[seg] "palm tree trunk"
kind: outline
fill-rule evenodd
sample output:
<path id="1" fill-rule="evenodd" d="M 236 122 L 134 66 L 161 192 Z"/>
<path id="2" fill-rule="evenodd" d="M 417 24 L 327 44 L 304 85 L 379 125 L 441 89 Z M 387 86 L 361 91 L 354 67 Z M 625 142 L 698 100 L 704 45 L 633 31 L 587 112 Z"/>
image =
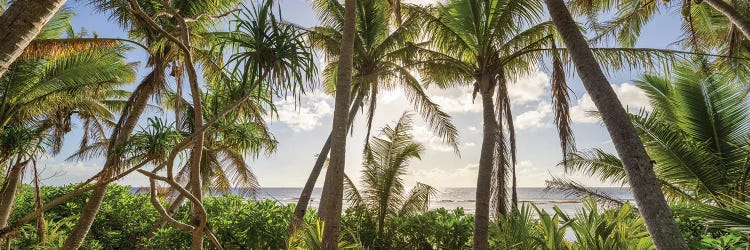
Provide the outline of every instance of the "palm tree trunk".
<path id="1" fill-rule="evenodd" d="M 3 186 L 2 192 L 0 196 L 0 227 L 4 227 L 7 225 L 10 214 L 12 210 L 18 187 L 22 180 L 23 172 L 25 168 L 29 161 L 20 161 L 20 158 L 11 168 L 7 176 L 7 178 Z"/>
<path id="2" fill-rule="evenodd" d="M 289 234 L 293 233 L 298 226 L 302 224 L 314 187 L 318 179 L 331 148 L 331 135 L 329 135 L 320 152 L 317 158 L 314 166 L 303 189 L 294 211 L 290 225 L 287 231 Z M 350 108 L 348 115 L 349 128 L 353 122 L 355 116 L 364 99 L 364 95 L 360 94 L 355 99 Z"/>
<path id="3" fill-rule="evenodd" d="M 493 99 L 493 91 L 489 77 L 485 72 L 480 78 L 480 83 L 483 111 L 483 138 L 477 177 L 475 220 L 474 226 L 473 245 L 473 250 L 484 250 L 488 249 L 488 238 L 489 216 L 491 192 L 491 183 L 493 166 L 497 136 L 497 123 Z"/>
<path id="4" fill-rule="evenodd" d="M 688 249 L 686 244 L 667 204 L 653 169 L 653 165 L 639 137 L 626 112 L 595 59 L 585 39 L 564 3 L 563 0 L 545 0 L 552 20 L 561 35 L 579 75 L 587 91 L 601 114 L 602 119 L 610 135 L 627 174 L 631 189 L 645 223 L 657 249 Z"/>
<path id="5" fill-rule="evenodd" d="M 175 198 L 167 209 L 167 214 L 171 216 L 179 209 L 179 207 L 183 205 L 186 200 L 185 196 L 184 196 L 180 194 Z M 167 223 L 168 222 L 166 218 L 162 217 L 155 224 L 152 228 L 143 238 L 143 240 L 149 239 L 150 238 L 160 229 L 164 227 Z"/>
<path id="6" fill-rule="evenodd" d="M 157 63 L 151 73 L 145 77 L 143 81 L 132 94 L 128 101 L 128 105 L 133 105 L 124 108 L 119 121 L 112 133 L 111 138 L 114 138 L 110 144 L 109 149 L 117 148 L 123 145 L 134 129 L 150 98 L 158 86 L 164 82 L 164 73 L 166 66 L 161 63 Z M 86 203 L 78 221 L 66 240 L 62 249 L 78 249 L 83 242 L 98 212 L 107 189 L 107 184 L 94 189 L 92 195 Z M 108 151 L 107 161 L 102 169 L 106 172 L 112 170 L 120 165 L 120 153 L 114 150 Z"/>
<path id="7" fill-rule="evenodd" d="M 733 6 L 723 0 L 702 0 L 706 3 L 721 13 L 728 18 L 731 23 L 735 25 L 748 40 L 750 40 L 750 18 L 744 16 Z"/>
<path id="8" fill-rule="evenodd" d="M 11 63 L 15 61 L 32 40 L 38 35 L 42 28 L 60 8 L 66 1 L 64 0 L 15 0 L 0 17 L 0 27 L 4 27 L 0 31 L 0 77 L 6 72 Z"/>
<path id="9" fill-rule="evenodd" d="M 76 225 L 69 235 L 61 249 L 78 249 L 82 244 L 90 228 L 93 223 L 106 194 L 107 186 L 106 184 L 93 190 L 93 192 L 86 203 L 81 213 L 81 215 Z"/>
<path id="10" fill-rule="evenodd" d="M 325 224 L 322 242 L 322 249 L 325 250 L 337 249 L 340 230 L 340 223 L 343 194 L 343 186 L 345 162 L 346 139 L 348 123 L 347 109 L 349 107 L 352 77 L 354 45 L 354 39 L 356 15 L 356 0 L 345 0 L 344 21 L 343 33 L 341 49 L 339 57 L 339 69 L 337 77 L 337 83 L 333 123 L 331 137 L 331 156 L 330 165 L 327 170 L 326 175 L 321 202 L 320 210 L 321 216 Z"/>
<path id="11" fill-rule="evenodd" d="M 512 167 L 512 192 L 511 196 L 512 208 L 514 210 L 518 207 L 518 203 L 517 184 L 516 165 L 517 164 L 513 164 Z"/>
<path id="12" fill-rule="evenodd" d="M 36 164 L 36 160 L 34 160 L 33 164 L 34 178 L 33 182 L 34 188 L 34 204 L 35 210 L 39 210 L 43 207 L 43 203 L 39 180 L 39 174 L 38 169 Z M 36 220 L 36 224 L 37 244 L 40 245 L 44 245 L 47 237 L 46 232 L 46 222 L 44 218 L 44 214 L 43 212 L 38 215 Z"/>

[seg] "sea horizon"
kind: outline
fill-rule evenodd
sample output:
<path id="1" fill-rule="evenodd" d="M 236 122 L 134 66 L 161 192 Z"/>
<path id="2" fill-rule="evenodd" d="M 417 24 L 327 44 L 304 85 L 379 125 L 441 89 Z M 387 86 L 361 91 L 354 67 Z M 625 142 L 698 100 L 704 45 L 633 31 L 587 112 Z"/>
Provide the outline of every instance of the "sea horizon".
<path id="1" fill-rule="evenodd" d="M 576 196 L 553 190 L 548 190 L 544 187 L 518 187 L 518 202 L 524 204 L 532 204 L 541 209 L 549 211 L 556 206 L 566 213 L 573 213 L 582 206 L 581 199 Z M 473 213 L 475 206 L 475 187 L 454 187 L 450 188 L 436 188 L 436 194 L 430 199 L 429 210 L 444 208 L 450 210 L 461 208 L 467 213 Z M 253 194 L 246 188 L 232 188 L 229 193 L 214 193 L 213 196 L 219 196 L 227 194 L 239 195 L 252 200 L 274 200 L 283 205 L 296 204 L 302 191 L 302 187 L 261 187 Z M 625 201 L 634 201 L 628 187 L 589 187 L 590 189 L 605 193 L 611 197 Z M 312 208 L 317 208 L 319 203 L 322 192 L 322 187 L 315 187 L 313 191 L 309 205 Z M 137 194 L 144 194 L 148 192 L 149 187 L 132 187 L 131 192 Z M 345 199 L 344 206 L 347 204 Z"/>

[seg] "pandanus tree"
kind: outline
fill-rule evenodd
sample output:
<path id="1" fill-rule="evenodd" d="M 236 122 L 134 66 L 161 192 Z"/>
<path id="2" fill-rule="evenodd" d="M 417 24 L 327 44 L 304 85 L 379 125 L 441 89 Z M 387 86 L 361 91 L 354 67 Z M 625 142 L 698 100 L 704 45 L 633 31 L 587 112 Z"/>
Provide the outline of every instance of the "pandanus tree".
<path id="1" fill-rule="evenodd" d="M 413 72 L 414 63 L 410 62 L 409 46 L 419 34 L 418 23 L 412 18 L 407 18 L 400 27 L 393 29 L 389 24 L 390 17 L 385 4 L 378 1 L 361 1 L 356 4 L 365 15 L 357 16 L 352 84 L 350 88 L 352 99 L 348 114 L 350 130 L 358 110 L 366 109 L 367 118 L 366 141 L 369 136 L 375 111 L 377 106 L 378 94 L 382 91 L 400 89 L 404 91 L 408 100 L 435 132 L 457 151 L 458 138 L 457 131 L 451 122 L 450 116 L 441 110 L 439 106 L 430 99 Z M 308 35 L 310 42 L 323 53 L 327 61 L 323 73 L 323 85 L 327 93 L 332 93 L 336 90 L 339 52 L 341 45 L 344 7 L 336 0 L 319 0 L 314 3 L 319 18 L 324 25 L 310 28 Z M 330 151 L 331 141 L 330 135 L 319 154 L 297 204 L 290 230 L 301 222 L 308 205 L 312 191 Z"/>
<path id="2" fill-rule="evenodd" d="M 632 114 L 630 119 L 634 125 L 651 159 L 655 161 L 654 171 L 664 193 L 671 200 L 691 204 L 722 204 L 728 199 L 744 200 L 747 196 L 748 168 L 746 162 L 750 154 L 747 150 L 750 130 L 748 116 L 750 109 L 740 83 L 724 81 L 725 76 L 719 73 L 706 71 L 705 63 L 685 61 L 680 63 L 674 68 L 671 76 L 662 76 L 655 74 L 646 74 L 636 81 L 636 85 L 646 93 L 651 102 L 651 110 Z M 623 184 L 629 183 L 622 163 L 617 156 L 598 149 L 588 151 L 572 153 L 567 168 L 570 171 L 580 172 L 599 176 L 602 181 Z M 569 181 L 559 179 L 561 183 L 549 183 L 558 186 Z"/>
<path id="3" fill-rule="evenodd" d="M 564 70 L 570 51 L 564 48 L 557 48 L 556 39 L 559 35 L 552 22 L 542 22 L 543 10 L 541 3 L 536 1 L 506 1 L 502 0 L 480 1 L 453 0 L 433 8 L 410 7 L 408 11 L 421 18 L 430 42 L 414 47 L 414 56 L 420 60 L 419 70 L 425 82 L 441 87 L 474 86 L 474 96 L 481 95 L 483 118 L 483 140 L 480 155 L 477 184 L 474 244 L 475 249 L 487 249 L 487 230 L 490 212 L 490 204 L 494 203 L 495 212 L 501 214 L 507 212 L 506 176 L 515 173 L 516 150 L 511 103 L 508 90 L 511 83 L 537 69 L 544 58 L 552 60 L 551 94 L 562 152 L 570 152 L 575 148 L 569 118 L 569 94 Z M 653 66 L 661 61 L 668 62 L 674 55 L 675 51 L 648 49 L 595 48 L 595 57 L 614 69 L 626 67 Z M 515 191 L 510 195 L 513 202 L 517 200 Z"/>
<path id="4" fill-rule="evenodd" d="M 110 178 L 122 172 L 124 168 L 120 162 L 121 157 L 119 152 L 111 149 L 121 148 L 134 129 L 150 98 L 155 94 L 163 92 L 166 88 L 166 77 L 167 69 L 172 63 L 173 73 L 178 80 L 183 77 L 182 72 L 188 73 L 191 84 L 191 89 L 195 90 L 194 96 L 200 96 L 197 84 L 197 74 L 194 69 L 194 59 L 190 50 L 194 48 L 200 48 L 200 42 L 195 42 L 196 47 L 183 45 L 190 42 L 190 32 L 198 33 L 206 30 L 209 25 L 213 23 L 214 16 L 223 14 L 236 5 L 237 1 L 215 1 L 159 2 L 145 1 L 141 4 L 137 1 L 92 1 L 91 3 L 102 11 L 111 13 L 112 18 L 125 28 L 132 30 L 131 36 L 142 41 L 149 50 L 149 57 L 147 65 L 152 67 L 152 71 L 146 75 L 130 97 L 127 104 L 123 109 L 110 137 L 103 173 L 96 176 Z M 92 194 L 88 202 L 84 207 L 81 218 L 65 243 L 65 247 L 75 249 L 81 245 L 96 215 L 104 197 L 107 185 L 100 185 Z M 179 33 L 181 40 L 171 39 L 176 37 L 169 32 Z M 185 17 L 191 18 L 197 17 L 189 23 L 184 21 Z M 154 15 L 155 13 L 168 13 L 168 15 Z M 180 12 L 179 16 L 169 12 Z M 182 86 L 177 87 L 181 90 Z"/>
<path id="5" fill-rule="evenodd" d="M 427 211 L 430 198 L 434 195 L 435 189 L 429 185 L 418 183 L 408 191 L 404 186 L 404 176 L 411 160 L 420 158 L 425 149 L 423 145 L 416 142 L 410 133 L 413 128 L 413 119 L 410 114 L 404 113 L 394 126 L 386 126 L 380 130 L 379 136 L 372 138 L 365 149 L 362 176 L 362 185 L 360 189 L 347 177 L 345 182 L 347 199 L 351 202 L 352 206 L 362 208 L 368 216 L 371 215 L 379 234 L 383 232 L 385 220 L 396 217 L 413 215 Z"/>
<path id="6" fill-rule="evenodd" d="M 562 38 L 585 88 L 590 95 L 598 110 L 620 157 L 623 161 L 623 165 L 640 212 L 657 249 L 686 249 L 687 245 L 681 235 L 680 230 L 674 219 L 665 199 L 653 169 L 653 164 L 625 110 L 616 95 L 600 66 L 601 61 L 597 61 L 589 45 L 565 4 L 563 0 L 545 0 L 550 16 Z"/>
<path id="7" fill-rule="evenodd" d="M 265 106 L 272 107 L 271 99 L 267 97 L 254 97 L 243 105 L 241 109 L 228 114 L 206 129 L 206 139 L 201 166 L 202 178 L 205 193 L 227 193 L 234 189 L 249 195 L 254 195 L 258 187 L 258 181 L 246 159 L 247 157 L 256 158 L 263 154 L 269 155 L 275 151 L 277 142 L 267 129 L 263 116 L 270 115 Z M 210 120 L 229 104 L 229 98 L 238 93 L 228 92 L 222 93 L 216 90 L 209 89 L 204 95 L 204 113 L 205 119 Z M 185 196 L 178 194 L 166 212 L 173 214 L 185 200 Z M 189 134 L 195 127 L 189 116 L 184 116 L 181 130 Z M 190 170 L 189 166 L 183 166 L 175 177 L 182 182 L 187 182 Z M 192 107 L 188 101 L 184 100 L 182 113 L 190 114 Z M 152 232 L 162 227 L 167 223 L 163 218 L 155 226 Z M 266 91 L 258 94 L 267 95 Z"/>
<path id="8" fill-rule="evenodd" d="M 214 124 L 223 124 L 222 119 L 242 121 L 244 115 L 249 118 L 244 125 L 247 130 L 241 131 L 236 127 L 234 132 L 252 132 L 256 135 L 245 134 L 238 137 L 257 136 L 253 139 L 271 140 L 260 118 L 263 114 L 262 104 L 271 103 L 271 98 L 302 93 L 313 76 L 314 66 L 311 53 L 303 42 L 301 30 L 292 25 L 280 22 L 272 11 L 273 1 L 267 1 L 252 8 L 245 7 L 235 14 L 234 30 L 227 32 L 220 32 L 211 34 L 220 44 L 219 48 L 232 48 L 236 50 L 227 60 L 226 67 L 217 71 L 207 71 L 206 80 L 222 96 L 208 99 L 216 104 L 207 113 L 213 115 L 208 123 L 204 124 L 194 117 L 203 113 L 202 100 L 193 93 L 192 107 L 193 111 L 191 137 L 209 135 Z M 157 208 L 172 225 L 184 230 L 193 231 L 193 248 L 201 248 L 202 231 L 206 229 L 205 211 L 200 204 L 200 197 L 202 190 L 197 188 L 202 185 L 201 164 L 195 164 L 195 157 L 202 157 L 203 152 L 197 153 L 196 148 L 207 149 L 207 156 L 218 156 L 230 150 L 216 148 L 211 152 L 210 140 L 204 140 L 199 148 L 194 146 L 191 152 L 190 177 L 188 182 L 192 188 L 192 194 L 187 194 L 171 175 L 171 165 L 174 160 L 175 152 L 171 153 L 167 165 L 167 178 L 159 178 L 167 181 L 172 187 L 177 189 L 190 200 L 194 210 L 199 210 L 203 217 L 200 224 L 192 227 L 175 221 L 158 205 Z M 226 136 L 228 132 L 219 132 L 224 128 L 217 128 L 216 136 Z M 249 183 L 253 183 L 250 175 L 243 173 Z M 218 246 L 216 239 L 212 236 L 212 242 Z"/>

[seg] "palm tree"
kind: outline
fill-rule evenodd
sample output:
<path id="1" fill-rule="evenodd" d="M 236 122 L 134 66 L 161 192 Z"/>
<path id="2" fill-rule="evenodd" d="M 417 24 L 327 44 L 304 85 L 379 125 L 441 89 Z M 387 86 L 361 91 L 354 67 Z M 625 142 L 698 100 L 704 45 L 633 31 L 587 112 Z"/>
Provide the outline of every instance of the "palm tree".
<path id="1" fill-rule="evenodd" d="M 670 78 L 647 73 L 634 83 L 648 95 L 653 110 L 631 115 L 631 119 L 650 157 L 655 161 L 654 170 L 664 193 L 672 200 L 692 204 L 722 204 L 728 198 L 744 200 L 748 191 L 747 186 L 749 170 L 745 163 L 750 154 L 746 151 L 749 125 L 748 113 L 750 109 L 739 83 L 723 81 L 724 75 L 706 71 L 704 63 L 687 61 L 677 64 Z M 628 180 L 622 162 L 616 156 L 598 149 L 572 154 L 567 169 L 600 176 L 603 181 L 627 184 Z"/>
<path id="2" fill-rule="evenodd" d="M 694 1 L 683 0 L 674 2 L 633 0 L 621 1 L 602 0 L 598 1 L 573 0 L 568 3 L 573 13 L 591 17 L 593 22 L 600 13 L 605 13 L 617 8 L 615 19 L 602 23 L 595 21 L 592 26 L 600 33 L 598 38 L 603 38 L 607 36 L 615 36 L 620 43 L 625 46 L 633 46 L 640 35 L 642 29 L 661 9 L 672 8 L 679 9 L 683 19 L 685 35 L 689 45 L 697 46 L 697 42 L 711 41 L 716 35 L 727 36 L 729 29 L 732 29 L 732 33 L 740 33 L 750 40 L 750 18 L 748 18 L 747 3 L 739 1 L 708 0 Z M 710 46 L 724 46 L 728 43 L 712 40 Z"/>
<path id="3" fill-rule="evenodd" d="M 510 144 L 511 156 L 506 155 L 506 140 L 511 142 L 515 140 L 512 130 L 506 139 L 502 123 L 512 127 L 512 116 L 510 109 L 506 81 L 530 71 L 533 66 L 516 58 L 516 52 L 523 52 L 523 48 L 515 45 L 540 47 L 548 41 L 549 24 L 545 23 L 537 25 L 541 9 L 539 4 L 532 1 L 469 1 L 458 0 L 440 4 L 434 9 L 413 8 L 416 15 L 420 15 L 429 33 L 432 49 L 424 49 L 419 52 L 426 57 L 421 72 L 427 82 L 443 87 L 462 85 L 474 85 L 474 95 L 479 93 L 482 99 L 483 115 L 483 139 L 480 155 L 477 184 L 474 241 L 474 249 L 487 249 L 488 238 L 487 234 L 491 193 L 494 189 L 497 214 L 505 214 L 505 194 L 507 167 L 513 164 L 515 152 L 514 143 Z M 521 25 L 530 25 L 529 32 L 519 32 Z"/>
<path id="4" fill-rule="evenodd" d="M 667 204 L 654 171 L 652 162 L 638 136 L 637 132 L 601 69 L 585 39 L 567 8 L 562 0 L 545 0 L 550 16 L 563 40 L 579 75 L 587 91 L 600 112 L 603 121 L 623 162 L 633 194 L 648 230 L 655 244 L 658 249 L 686 249 L 687 245 L 681 235 L 678 227 Z"/>
<path id="5" fill-rule="evenodd" d="M 600 1 L 574 0 L 568 3 L 574 15 L 581 15 L 589 18 L 593 30 L 599 33 L 591 40 L 595 42 L 606 41 L 610 38 L 614 38 L 621 46 L 632 47 L 640 37 L 642 28 L 662 11 L 669 11 L 673 8 L 679 10 L 682 18 L 682 39 L 677 42 L 694 51 L 709 51 L 718 52 L 728 57 L 717 58 L 717 70 L 722 70 L 747 80 L 748 64 L 746 60 L 749 52 L 747 44 L 750 43 L 750 12 L 747 11 L 750 7 L 746 1 L 725 1 L 721 0 L 699 1 L 684 0 L 680 1 L 614 1 L 606 0 Z M 608 13 L 616 7 L 617 11 L 614 18 L 603 23 L 597 20 L 600 13 Z"/>
<path id="6" fill-rule="evenodd" d="M 61 7 L 67 1 L 63 0 L 15 0 L 6 10 L 4 6 L 0 6 L 0 27 L 4 27 L 0 34 L 0 78 L 4 75 L 14 61 L 21 55 L 23 51 L 29 44 L 41 31 L 46 24 Z"/>
<path id="7" fill-rule="evenodd" d="M 349 128 L 351 127 L 356 114 L 366 100 L 369 106 L 367 110 L 367 133 L 365 141 L 369 137 L 379 92 L 399 87 L 405 91 L 409 100 L 432 128 L 437 135 L 441 137 L 457 151 L 458 137 L 455 127 L 451 124 L 450 117 L 431 100 L 409 68 L 410 51 L 408 45 L 418 34 L 418 23 L 411 19 L 407 20 L 403 25 L 394 30 L 388 25 L 390 16 L 384 3 L 376 1 L 359 1 L 356 6 L 368 15 L 359 15 L 355 39 L 353 81 L 351 92 L 354 98 L 349 110 Z M 343 25 L 342 5 L 338 1 L 322 0 L 314 2 L 319 17 L 325 25 L 311 28 L 308 33 L 311 43 L 322 52 L 328 61 L 324 69 L 324 87 L 329 94 L 336 90 L 336 78 L 334 74 L 338 69 L 338 50 L 340 46 L 342 34 L 340 29 Z M 290 231 L 301 222 L 308 205 L 315 184 L 330 150 L 330 139 L 327 140 L 318 156 L 309 178 L 304 187 L 297 204 Z"/>
<path id="8" fill-rule="evenodd" d="M 68 53 L 49 58 L 37 59 L 24 59 L 12 64 L 8 74 L 0 79 L 2 102 L 0 102 L 0 129 L 10 133 L 0 161 L 7 162 L 12 156 L 17 161 L 11 168 L 11 174 L 3 190 L 5 196 L 0 210 L 0 214 L 8 214 L 23 170 L 30 159 L 35 157 L 39 150 L 21 149 L 25 147 L 37 147 L 48 133 L 52 134 L 51 141 L 44 143 L 49 145 L 53 154 L 59 153 L 63 135 L 70 131 L 70 116 L 77 114 L 84 119 L 105 118 L 112 115 L 104 100 L 114 88 L 133 79 L 134 73 L 132 66 L 124 62 L 122 48 L 100 49 L 96 51 L 87 51 Z M 7 216 L 0 216 L 0 226 L 6 226 Z M 28 133 L 12 132 L 19 128 Z"/>
<path id="9" fill-rule="evenodd" d="M 331 136 L 331 157 L 330 165 L 327 170 L 320 207 L 322 220 L 325 224 L 322 243 L 322 249 L 328 250 L 337 248 L 340 231 L 340 222 L 342 205 L 346 142 L 346 138 L 348 123 L 348 109 L 350 105 L 350 89 L 353 73 L 354 42 L 356 21 L 356 0 L 345 0 L 344 9 L 344 18 L 338 68 L 333 122 Z"/>
<path id="10" fill-rule="evenodd" d="M 387 126 L 380 130 L 381 136 L 372 138 L 365 150 L 362 174 L 363 187 L 358 189 L 350 179 L 346 177 L 346 197 L 354 207 L 363 207 L 367 214 L 373 214 L 378 234 L 382 234 L 385 220 L 390 218 L 413 215 L 427 210 L 430 197 L 434 195 L 435 189 L 431 186 L 419 183 L 408 192 L 404 187 L 403 179 L 410 160 L 420 158 L 425 146 L 415 142 L 410 132 L 413 127 L 413 118 L 406 112 L 393 127 Z"/>
<path id="11" fill-rule="evenodd" d="M 482 98 L 484 135 L 480 158 L 477 184 L 474 247 L 480 249 L 487 249 L 487 233 L 490 203 L 494 203 L 494 210 L 498 215 L 507 211 L 506 180 L 509 170 L 515 171 L 515 135 L 508 91 L 509 83 L 537 69 L 537 65 L 544 57 L 552 60 L 552 97 L 556 122 L 564 160 L 566 153 L 574 150 L 573 135 L 570 126 L 568 89 L 565 77 L 564 62 L 569 53 L 567 49 L 557 48 L 555 38 L 559 36 L 552 22 L 542 22 L 542 4 L 534 1 L 479 1 L 453 0 L 433 8 L 408 8 L 411 13 L 419 16 L 428 34 L 429 42 L 415 48 L 415 54 L 420 60 L 419 70 L 425 81 L 443 88 L 457 86 L 473 86 L 475 97 L 478 93 Z M 596 58 L 608 63 L 611 68 L 620 68 L 624 66 L 653 66 L 656 59 L 670 61 L 676 51 L 645 49 L 596 48 Z M 516 195 L 512 194 L 513 201 L 517 200 Z"/>

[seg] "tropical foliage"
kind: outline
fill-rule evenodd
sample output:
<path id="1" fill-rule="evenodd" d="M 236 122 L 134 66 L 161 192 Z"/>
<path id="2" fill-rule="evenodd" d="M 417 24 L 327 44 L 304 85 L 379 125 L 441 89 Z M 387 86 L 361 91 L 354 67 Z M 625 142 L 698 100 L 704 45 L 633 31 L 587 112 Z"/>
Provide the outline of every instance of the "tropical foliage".
<path id="1" fill-rule="evenodd" d="M 346 196 L 353 207 L 360 207 L 362 212 L 371 213 L 377 227 L 378 232 L 382 232 L 385 225 L 385 220 L 397 217 L 403 217 L 418 214 L 426 211 L 431 197 L 435 194 L 435 189 L 428 185 L 418 183 L 409 191 L 405 190 L 403 177 L 406 173 L 409 161 L 414 158 L 419 159 L 421 154 L 424 150 L 424 146 L 413 141 L 413 136 L 409 133 L 412 128 L 412 116 L 405 112 L 393 127 L 387 126 L 380 130 L 381 136 L 372 138 L 365 149 L 362 176 L 363 185 L 359 188 L 347 177 L 345 184 L 347 190 Z"/>
<path id="2" fill-rule="evenodd" d="M 748 138 L 750 131 L 748 116 L 749 107 L 739 83 L 727 82 L 722 74 L 704 72 L 700 61 L 694 63 L 682 62 L 676 65 L 672 76 L 666 77 L 648 73 L 634 83 L 648 95 L 651 105 L 651 110 L 644 110 L 630 116 L 650 156 L 654 162 L 654 169 L 666 195 L 674 201 L 702 204 L 720 204 L 729 198 L 744 199 L 746 195 L 748 144 Z M 571 154 L 566 168 L 570 171 L 578 171 L 598 176 L 604 181 L 622 184 L 627 184 L 626 174 L 618 157 L 599 149 L 592 150 Z"/>
<path id="3" fill-rule="evenodd" d="M 32 249 L 466 249 L 646 249 L 662 248 L 749 249 L 750 103 L 747 96 L 750 73 L 750 7 L 747 1 L 544 0 L 449 0 L 427 5 L 408 4 L 398 0 L 359 1 L 315 0 L 310 5 L 319 22 L 311 28 L 285 21 L 278 1 L 198 0 L 89 0 L 90 6 L 127 31 L 127 38 L 103 38 L 72 26 L 73 9 L 63 7 L 52 16 L 37 10 L 20 13 L 13 7 L 42 1 L 0 1 L 0 23 L 36 14 L 45 20 L 29 23 L 39 34 L 32 39 L 13 31 L 0 34 L 12 41 L 13 59 L 0 62 L 0 241 L 9 248 Z M 432 134 L 460 156 L 459 135 L 450 115 L 431 96 L 430 87 L 471 90 L 471 99 L 481 98 L 482 136 L 474 214 L 429 207 L 437 189 L 422 183 L 407 187 L 408 166 L 421 159 L 428 147 L 411 133 L 416 123 L 408 111 L 395 122 L 371 134 L 382 93 L 398 89 Z M 553 122 L 558 132 L 564 170 L 597 177 L 604 182 L 631 186 L 637 205 L 597 191 L 564 176 L 550 178 L 548 189 L 579 195 L 583 202 L 574 214 L 556 207 L 547 211 L 519 200 L 517 187 L 517 143 L 511 87 L 527 75 L 541 70 L 549 74 Z M 279 143 L 267 123 L 281 116 L 276 106 L 280 100 L 304 107 L 303 96 L 317 89 L 336 98 L 333 125 L 296 207 L 254 198 L 260 182 L 253 171 L 256 158 L 273 156 Z M 618 150 L 617 154 L 604 149 L 576 150 L 568 85 L 574 67 L 591 97 Z M 60 155 L 74 130 L 82 135 L 68 161 L 102 160 L 102 167 L 81 184 L 63 187 L 42 187 L 37 160 Z M 674 43 L 684 50 L 635 48 L 647 24 L 667 10 L 679 10 L 683 36 Z M 649 99 L 650 105 L 630 114 L 619 104 L 604 72 L 647 69 L 634 83 Z M 347 134 L 354 130 L 354 117 L 361 111 L 366 114 L 362 172 L 358 183 L 344 174 Z M 310 195 L 329 154 L 331 158 L 320 211 L 305 214 Z M 112 184 L 135 171 L 149 178 L 149 188 L 137 189 Z M 146 52 L 145 70 L 137 80 L 138 62 L 129 62 L 128 52 Z"/>

